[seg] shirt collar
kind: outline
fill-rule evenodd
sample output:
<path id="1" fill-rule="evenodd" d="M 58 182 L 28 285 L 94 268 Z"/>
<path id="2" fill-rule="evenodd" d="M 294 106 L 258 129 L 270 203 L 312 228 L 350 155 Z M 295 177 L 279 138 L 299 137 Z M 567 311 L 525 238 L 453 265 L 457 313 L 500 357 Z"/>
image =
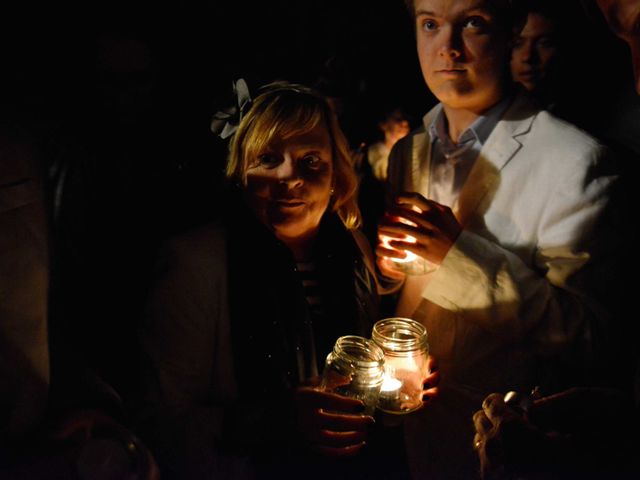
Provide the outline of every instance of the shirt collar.
<path id="1" fill-rule="evenodd" d="M 469 142 L 474 143 L 472 140 L 477 140 L 482 147 L 501 117 L 503 113 L 512 100 L 511 96 L 507 95 L 501 100 L 482 114 L 469 125 L 461 134 L 456 144 L 449 137 L 447 130 L 447 123 L 442 104 L 437 105 L 438 110 L 430 125 L 427 127 L 433 140 L 439 140 L 445 150 L 451 149 L 455 149 Z"/>

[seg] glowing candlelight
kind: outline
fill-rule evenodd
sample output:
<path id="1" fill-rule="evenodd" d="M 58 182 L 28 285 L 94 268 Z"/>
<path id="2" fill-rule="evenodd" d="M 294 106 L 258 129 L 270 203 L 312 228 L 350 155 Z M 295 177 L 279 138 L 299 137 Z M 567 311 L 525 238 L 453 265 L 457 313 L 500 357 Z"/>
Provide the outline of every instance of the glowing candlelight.
<path id="1" fill-rule="evenodd" d="M 399 409 L 401 400 L 400 396 L 403 383 L 402 381 L 390 375 L 388 371 L 386 371 L 384 377 L 383 383 L 382 384 L 378 401 L 378 407 L 385 411 L 395 411 Z"/>
<path id="2" fill-rule="evenodd" d="M 385 375 L 381 388 L 381 394 L 393 395 L 393 394 L 398 392 L 402 386 L 402 382 L 395 378 Z"/>
<path id="3" fill-rule="evenodd" d="M 408 250 L 402 250 L 405 255 L 405 258 L 400 258 L 386 257 L 394 263 L 399 269 L 407 274 L 418 275 L 426 274 L 436 269 L 435 265 L 423 258 Z M 398 249 L 391 246 L 390 242 L 394 240 L 398 240 L 413 244 L 417 243 L 417 239 L 409 235 L 401 235 L 397 237 L 390 237 L 380 234 L 379 238 L 382 245 L 387 249 L 399 251 Z M 417 228 L 417 224 L 403 217 L 394 217 L 397 222 Z M 412 205 L 411 209 L 419 213 L 423 212 L 417 207 Z"/>
<path id="4" fill-rule="evenodd" d="M 385 358 L 384 367 L 385 372 L 378 403 L 380 410 L 390 413 L 399 414 L 408 413 L 417 409 L 422 405 L 422 380 L 428 373 L 427 369 L 428 347 L 426 329 L 419 323 L 407 318 L 395 317 L 381 320 L 375 323 L 372 333 L 372 339 L 383 349 Z"/>

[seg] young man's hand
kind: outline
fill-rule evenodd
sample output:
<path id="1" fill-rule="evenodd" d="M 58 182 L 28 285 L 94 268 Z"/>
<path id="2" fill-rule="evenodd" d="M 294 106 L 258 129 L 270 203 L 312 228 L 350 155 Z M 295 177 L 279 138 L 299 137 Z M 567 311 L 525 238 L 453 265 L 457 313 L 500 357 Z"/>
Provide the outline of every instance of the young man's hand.
<path id="1" fill-rule="evenodd" d="M 393 250 L 381 247 L 377 249 L 377 255 L 395 258 L 402 258 L 402 252 L 410 252 L 427 260 L 437 266 L 441 264 L 449 250 L 461 233 L 462 228 L 453 214 L 450 208 L 427 199 L 417 193 L 408 192 L 400 194 L 395 200 L 395 204 L 386 213 L 379 225 L 379 235 L 388 238 L 387 243 Z"/>

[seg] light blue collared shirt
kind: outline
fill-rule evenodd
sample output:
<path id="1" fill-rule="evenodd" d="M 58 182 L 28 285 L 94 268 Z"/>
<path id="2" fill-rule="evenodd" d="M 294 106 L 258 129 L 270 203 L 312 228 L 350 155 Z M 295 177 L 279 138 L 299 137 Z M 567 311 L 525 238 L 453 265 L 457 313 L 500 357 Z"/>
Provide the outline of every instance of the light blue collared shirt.
<path id="1" fill-rule="evenodd" d="M 435 118 L 430 125 L 426 125 L 432 139 L 429 181 L 429 198 L 439 203 L 453 208 L 461 190 L 484 144 L 513 98 L 507 96 L 481 115 L 468 127 L 461 134 L 455 144 L 448 135 L 448 123 L 441 103 Z"/>

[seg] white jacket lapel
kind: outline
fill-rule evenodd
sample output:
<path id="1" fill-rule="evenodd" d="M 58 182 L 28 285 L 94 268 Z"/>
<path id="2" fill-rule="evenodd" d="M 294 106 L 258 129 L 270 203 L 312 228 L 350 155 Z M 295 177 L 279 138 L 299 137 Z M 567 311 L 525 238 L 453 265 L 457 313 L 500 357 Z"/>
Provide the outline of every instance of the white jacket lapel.
<path id="1" fill-rule="evenodd" d="M 431 157 L 431 150 L 432 140 L 429 133 L 429 127 L 442 108 L 439 103 L 427 113 L 423 118 L 424 131 L 415 134 L 413 138 L 412 147 L 412 155 L 411 184 L 408 189 L 411 191 L 421 192 L 427 198 L 429 198 L 429 180 Z"/>
<path id="2" fill-rule="evenodd" d="M 490 191 L 497 187 L 496 183 L 500 177 L 500 171 L 516 154 L 523 144 L 518 138 L 528 133 L 532 124 L 536 110 L 525 97 L 517 97 L 497 124 L 484 145 L 462 189 L 454 210 L 459 222 L 464 226 L 476 210 L 480 202 L 486 195 Z"/>

